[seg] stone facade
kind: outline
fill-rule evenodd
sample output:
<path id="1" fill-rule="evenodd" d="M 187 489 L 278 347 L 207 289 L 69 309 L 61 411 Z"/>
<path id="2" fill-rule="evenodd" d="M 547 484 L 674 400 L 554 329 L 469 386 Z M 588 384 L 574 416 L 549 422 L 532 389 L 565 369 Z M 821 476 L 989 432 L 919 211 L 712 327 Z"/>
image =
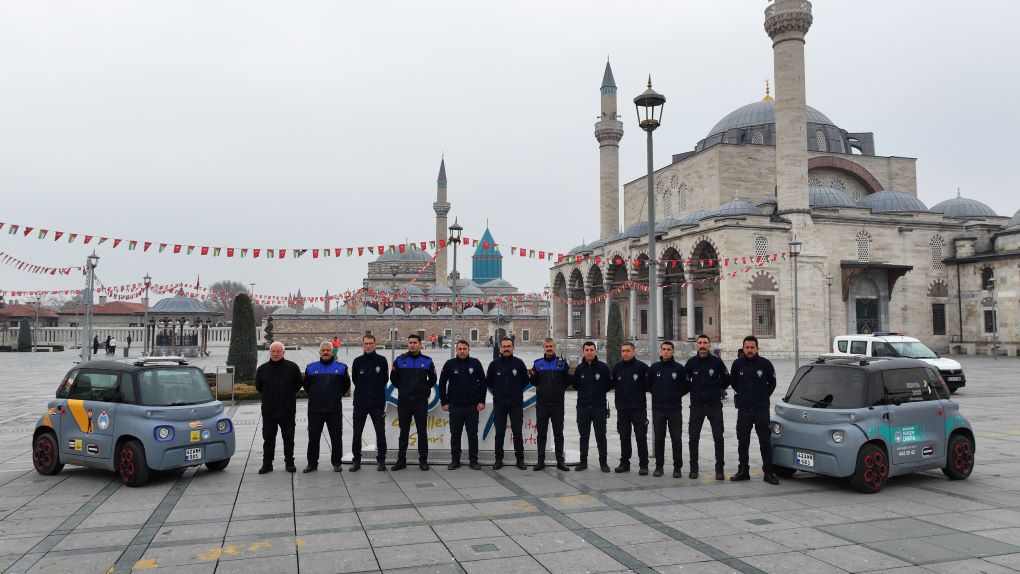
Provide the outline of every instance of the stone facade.
<path id="1" fill-rule="evenodd" d="M 346 344 L 360 346 L 360 339 L 363 334 L 373 334 L 381 345 L 385 345 L 391 328 L 396 328 L 397 348 L 404 348 L 408 334 L 418 333 L 424 338 L 434 334 L 449 338 L 452 327 L 449 314 L 434 316 L 397 316 L 394 320 L 387 316 L 368 316 L 364 318 L 354 315 L 334 317 L 274 316 L 274 340 L 290 345 L 315 345 L 338 334 Z M 548 336 L 548 317 L 533 315 L 503 315 L 501 319 L 485 316 L 458 316 L 456 324 L 457 338 L 465 338 L 474 346 L 484 346 L 490 336 L 515 334 L 517 345 L 540 345 L 542 340 Z"/>

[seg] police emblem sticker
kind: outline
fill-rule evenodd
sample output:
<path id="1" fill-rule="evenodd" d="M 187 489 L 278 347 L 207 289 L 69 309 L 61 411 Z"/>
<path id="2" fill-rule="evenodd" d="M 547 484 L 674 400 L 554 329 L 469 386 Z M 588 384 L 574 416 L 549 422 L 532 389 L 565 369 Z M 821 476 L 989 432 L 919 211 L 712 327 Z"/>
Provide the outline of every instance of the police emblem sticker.
<path id="1" fill-rule="evenodd" d="M 97 425 L 98 429 L 104 431 L 108 429 L 110 425 L 110 418 L 106 411 L 102 411 L 99 416 L 97 420 Z"/>
<path id="2" fill-rule="evenodd" d="M 376 373 L 380 373 L 381 372 L 381 368 L 380 366 L 376 366 L 375 369 Z"/>
<path id="3" fill-rule="evenodd" d="M 203 440 L 208 440 L 211 438 L 211 434 L 209 429 L 204 429 L 201 435 Z"/>
<path id="4" fill-rule="evenodd" d="M 512 370 L 512 375 L 516 376 L 517 374 L 517 370 L 515 369 Z"/>
<path id="5" fill-rule="evenodd" d="M 714 369 L 709 369 L 708 373 L 710 377 L 714 375 Z M 697 374 L 697 373 L 698 372 L 694 373 Z"/>
<path id="6" fill-rule="evenodd" d="M 595 374 L 595 379 L 596 381 L 600 380 L 600 374 L 598 373 Z M 582 377 L 583 379 L 583 376 Z"/>
<path id="7" fill-rule="evenodd" d="M 453 373 L 456 375 L 457 374 L 459 374 L 459 370 L 458 369 L 454 369 Z"/>
<path id="8" fill-rule="evenodd" d="M 468 371 L 470 373 L 468 374 L 473 374 L 474 370 L 473 367 L 469 367 Z"/>
<path id="9" fill-rule="evenodd" d="M 672 379 L 676 380 L 677 378 L 677 374 L 678 373 L 674 372 L 672 374 Z"/>
<path id="10" fill-rule="evenodd" d="M 763 375 L 763 371 L 761 370 L 757 370 L 757 376 L 761 377 Z"/>
<path id="11" fill-rule="evenodd" d="M 639 377 L 637 373 L 633 374 L 633 380 L 637 381 Z"/>

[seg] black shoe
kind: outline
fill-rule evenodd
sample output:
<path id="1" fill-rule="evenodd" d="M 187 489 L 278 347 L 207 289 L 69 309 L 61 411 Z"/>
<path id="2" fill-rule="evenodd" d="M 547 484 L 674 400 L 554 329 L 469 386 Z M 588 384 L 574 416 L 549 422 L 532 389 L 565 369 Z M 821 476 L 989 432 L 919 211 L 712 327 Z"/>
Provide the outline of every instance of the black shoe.
<path id="1" fill-rule="evenodd" d="M 405 469 L 407 465 L 405 460 L 398 460 L 391 468 L 392 471 L 397 471 Z"/>
<path id="2" fill-rule="evenodd" d="M 662 467 L 656 467 L 654 471 L 653 472 L 653 476 L 655 477 L 659 477 L 663 476 L 664 472 Z M 647 474 L 647 471 L 644 473 Z"/>
<path id="3" fill-rule="evenodd" d="M 333 468 L 334 472 L 342 472 L 342 468 L 341 465 L 337 464 L 339 465 L 333 465 Z"/>
<path id="4" fill-rule="evenodd" d="M 420 462 L 419 465 L 419 469 L 422 471 L 428 471 L 430 467 L 428 463 L 426 462 Z"/>
<path id="5" fill-rule="evenodd" d="M 378 462 L 377 469 L 379 471 L 386 471 L 386 465 L 384 461 L 380 462 Z"/>
<path id="6" fill-rule="evenodd" d="M 556 468 L 560 471 L 565 472 L 569 472 L 570 468 L 562 461 L 561 461 L 557 463 Z"/>
<path id="7" fill-rule="evenodd" d="M 515 466 L 519 469 L 522 470 L 527 470 L 527 466 L 523 460 L 524 459 L 518 459 Z"/>
<path id="8" fill-rule="evenodd" d="M 454 461 L 449 464 L 448 463 L 447 469 L 450 470 L 454 470 L 459 469 L 461 465 L 459 461 Z"/>
<path id="9" fill-rule="evenodd" d="M 493 470 L 500 470 L 504 465 L 502 460 L 498 459 L 497 459 L 494 464 L 493 466 Z"/>
<path id="10" fill-rule="evenodd" d="M 285 467 L 286 471 L 291 473 L 295 473 L 297 469 L 296 470 L 296 466 L 292 463 L 288 463 Z"/>
<path id="11" fill-rule="evenodd" d="M 355 472 L 359 471 L 361 466 L 359 461 L 353 461 L 351 465 L 349 471 L 351 472 Z"/>
<path id="12" fill-rule="evenodd" d="M 639 475 L 642 476 L 647 476 L 648 474 L 648 469 L 647 465 L 644 465 L 639 467 Z"/>
<path id="13" fill-rule="evenodd" d="M 610 473 L 611 469 L 607 463 L 603 462 L 600 463 L 600 468 L 601 472 L 606 473 Z"/>
<path id="14" fill-rule="evenodd" d="M 582 471 L 587 470 L 588 466 L 586 461 L 581 461 L 576 465 L 574 470 L 577 471 Z"/>
<path id="15" fill-rule="evenodd" d="M 469 463 L 469 468 L 473 470 L 481 470 L 481 465 L 476 461 L 474 461 Z"/>
<path id="16" fill-rule="evenodd" d="M 317 466 L 314 466 L 310 465 L 305 467 L 302 471 L 302 473 L 309 473 L 317 471 Z"/>
<path id="17" fill-rule="evenodd" d="M 629 464 L 625 463 L 621 463 L 614 471 L 616 473 L 626 473 L 630 472 L 630 468 Z"/>
<path id="18" fill-rule="evenodd" d="M 715 480 L 720 481 L 721 481 L 725 480 L 725 476 L 723 472 L 718 470 L 715 474 Z"/>
<path id="19" fill-rule="evenodd" d="M 694 470 L 691 470 L 687 476 L 691 479 L 698 479 L 699 475 L 698 471 Z"/>
<path id="20" fill-rule="evenodd" d="M 676 479 L 680 479 L 682 477 L 682 473 L 680 469 L 675 469 L 673 472 L 672 477 Z"/>
<path id="21" fill-rule="evenodd" d="M 764 481 L 772 485 L 779 485 L 780 483 L 779 479 L 774 473 L 770 472 L 766 472 L 763 477 Z"/>
<path id="22" fill-rule="evenodd" d="M 750 479 L 749 472 L 746 470 L 740 470 L 728 479 L 731 481 L 745 481 Z"/>
<path id="23" fill-rule="evenodd" d="M 271 464 L 269 465 L 264 464 L 258 471 L 258 474 L 263 475 L 261 474 L 266 474 L 273 471 L 273 467 Z"/>
<path id="24" fill-rule="evenodd" d="M 543 461 L 539 461 L 533 468 L 534 471 L 539 471 L 543 470 L 546 466 L 544 462 Z"/>

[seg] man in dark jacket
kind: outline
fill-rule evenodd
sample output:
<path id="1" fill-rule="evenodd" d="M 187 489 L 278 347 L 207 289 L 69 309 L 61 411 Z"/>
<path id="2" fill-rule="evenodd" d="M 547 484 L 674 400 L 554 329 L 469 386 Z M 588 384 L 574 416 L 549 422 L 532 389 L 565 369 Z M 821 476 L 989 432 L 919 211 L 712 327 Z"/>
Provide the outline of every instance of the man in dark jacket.
<path id="1" fill-rule="evenodd" d="M 330 341 L 322 341 L 319 351 L 320 360 L 306 366 L 303 386 L 309 395 L 308 410 L 308 422 L 309 442 L 307 452 L 307 465 L 303 473 L 316 472 L 318 465 L 320 441 L 324 425 L 328 430 L 331 443 L 331 463 L 335 472 L 341 472 L 342 446 L 342 427 L 341 398 L 350 389 L 351 381 L 347 365 L 334 359 L 333 348 Z"/>
<path id="2" fill-rule="evenodd" d="M 595 342 L 587 341 L 582 346 L 583 358 L 574 371 L 572 377 L 572 385 L 577 391 L 577 423 L 580 441 L 580 461 L 574 470 L 582 471 L 587 469 L 587 463 L 590 431 L 594 428 L 601 472 L 610 472 L 607 457 L 607 424 L 608 412 L 606 396 L 612 385 L 612 374 L 608 366 L 597 358 Z"/>
<path id="3" fill-rule="evenodd" d="M 565 472 L 570 470 L 565 462 L 563 433 L 565 392 L 571 381 L 568 364 L 565 360 L 556 356 L 556 345 L 552 338 L 546 338 L 543 344 L 544 356 L 535 361 L 529 374 L 531 383 L 536 389 L 537 395 L 536 411 L 537 437 L 537 463 L 533 469 L 539 471 L 545 469 L 545 462 L 548 428 L 551 420 L 553 429 L 557 470 Z"/>
<path id="4" fill-rule="evenodd" d="M 352 377 L 355 388 L 353 399 L 353 422 L 352 463 L 349 471 L 355 472 L 360 469 L 362 442 L 362 436 L 367 418 L 371 418 L 375 430 L 377 450 L 377 470 L 386 471 L 385 464 L 387 449 L 385 422 L 386 396 L 386 387 L 389 376 L 389 368 L 387 360 L 375 352 L 376 340 L 373 335 L 364 335 L 363 340 L 363 355 L 355 358 L 352 364 Z"/>
<path id="5" fill-rule="evenodd" d="M 452 471 L 460 467 L 462 432 L 467 431 L 469 451 L 469 464 L 471 469 L 480 470 L 481 466 L 478 462 L 478 427 L 479 413 L 485 408 L 486 390 L 484 368 L 479 360 L 470 356 L 470 345 L 465 339 L 456 342 L 456 357 L 445 362 L 439 377 L 439 396 L 442 409 L 449 413 L 451 436 L 451 462 L 447 468 Z"/>
<path id="6" fill-rule="evenodd" d="M 408 352 L 397 357 L 392 368 L 390 379 L 398 392 L 398 420 L 400 431 L 398 442 L 398 459 L 391 469 L 397 471 L 406 468 L 406 453 L 408 448 L 411 419 L 415 419 L 416 431 L 416 440 L 419 456 L 419 468 L 424 471 L 429 469 L 428 460 L 428 403 L 432 389 L 437 381 L 436 369 L 432 359 L 420 353 L 422 345 L 421 337 L 412 333 L 408 338 Z"/>
<path id="7" fill-rule="evenodd" d="M 725 480 L 723 472 L 724 464 L 723 412 L 721 395 L 731 379 L 723 360 L 710 352 L 711 339 L 703 334 L 697 337 L 696 342 L 697 354 L 686 362 L 685 369 L 690 386 L 689 445 L 690 468 L 689 477 L 697 480 L 699 469 L 699 448 L 701 432 L 705 419 L 710 422 L 715 449 L 715 480 Z"/>
<path id="8" fill-rule="evenodd" d="M 647 429 L 648 423 L 646 394 L 649 390 L 648 371 L 647 365 L 635 357 L 635 344 L 628 342 L 621 346 L 621 360 L 613 368 L 613 380 L 615 387 L 615 402 L 617 413 L 617 428 L 621 442 L 621 462 L 614 472 L 621 473 L 630 472 L 630 460 L 632 453 L 631 434 L 633 430 L 637 448 L 639 463 L 639 474 L 643 476 L 648 474 L 648 458 Z"/>
<path id="9" fill-rule="evenodd" d="M 258 474 L 265 474 L 272 471 L 278 429 L 282 436 L 285 466 L 288 472 L 296 472 L 294 461 L 294 442 L 296 407 L 296 395 L 302 384 L 301 370 L 298 365 L 284 358 L 284 345 L 277 341 L 270 345 L 269 352 L 270 360 L 257 368 L 255 376 L 256 390 L 261 394 L 262 432 L 264 441 L 263 448 L 263 464 Z"/>
<path id="10" fill-rule="evenodd" d="M 674 344 L 670 341 L 663 341 L 660 346 L 660 360 L 649 367 L 650 390 L 652 395 L 652 415 L 656 466 L 652 476 L 658 477 L 663 475 L 665 443 L 665 436 L 668 429 L 671 439 L 673 466 L 672 478 L 680 478 L 683 460 L 682 449 L 682 397 L 690 392 L 684 367 L 674 359 Z"/>
<path id="11" fill-rule="evenodd" d="M 738 412 L 736 431 L 738 442 L 738 472 L 730 477 L 731 481 L 749 480 L 749 450 L 750 434 L 753 426 L 758 438 L 764 473 L 763 480 L 777 486 L 779 481 L 772 469 L 772 455 L 770 443 L 770 397 L 777 385 L 775 370 L 772 363 L 758 354 L 758 340 L 751 334 L 743 340 L 743 356 L 734 361 L 730 370 L 731 382 L 735 392 L 734 402 Z"/>
<path id="12" fill-rule="evenodd" d="M 508 338 L 504 338 L 500 340 L 500 357 L 490 363 L 486 377 L 487 383 L 493 395 L 493 414 L 495 433 L 495 462 L 493 469 L 499 471 L 503 466 L 504 442 L 507 422 L 509 418 L 512 434 L 517 468 L 523 470 L 527 468 L 524 462 L 523 423 L 523 392 L 530 384 L 527 368 L 523 361 L 513 355 L 514 347 L 513 342 Z"/>

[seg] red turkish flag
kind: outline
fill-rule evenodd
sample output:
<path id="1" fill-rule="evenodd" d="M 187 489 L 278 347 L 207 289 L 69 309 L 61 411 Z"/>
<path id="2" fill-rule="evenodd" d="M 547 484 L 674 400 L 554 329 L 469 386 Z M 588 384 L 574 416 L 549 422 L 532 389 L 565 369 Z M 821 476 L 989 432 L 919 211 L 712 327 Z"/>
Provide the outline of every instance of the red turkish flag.
<path id="1" fill-rule="evenodd" d="M 227 247 L 227 257 L 233 257 L 234 255 L 234 248 Z"/>
<path id="2" fill-rule="evenodd" d="M 208 254 L 209 248 L 206 246 L 202 246 L 200 249 L 200 254 L 204 256 Z"/>
<path id="3" fill-rule="evenodd" d="M 279 258 L 282 259 L 286 257 L 286 249 L 280 249 L 279 252 Z"/>
<path id="4" fill-rule="evenodd" d="M 115 248 L 119 246 L 119 244 L 123 241 L 120 239 L 114 239 L 113 246 L 113 248 Z"/>
<path id="5" fill-rule="evenodd" d="M 91 241 L 93 237 L 94 236 L 88 235 L 87 234 L 84 238 L 84 244 L 89 244 Z"/>
<path id="6" fill-rule="evenodd" d="M 260 255 L 260 251 L 262 251 L 258 248 L 254 248 L 256 249 L 253 249 L 253 256 L 254 258 L 258 258 Z"/>
<path id="7" fill-rule="evenodd" d="M 364 247 L 359 247 L 357 248 L 358 254 L 358 256 L 362 256 L 364 252 Z"/>
<path id="8" fill-rule="evenodd" d="M 336 256 L 338 258 L 342 256 L 342 248 L 335 248 L 334 250 L 335 254 L 335 258 Z"/>
<path id="9" fill-rule="evenodd" d="M 175 244 L 173 248 L 173 253 L 175 254 L 179 254 L 181 251 L 181 247 L 183 247 L 179 244 Z"/>
<path id="10" fill-rule="evenodd" d="M 319 256 L 319 250 L 317 249 L 313 249 L 312 252 L 313 259 L 317 259 Z"/>
<path id="11" fill-rule="evenodd" d="M 147 250 L 151 247 L 152 243 L 152 242 L 145 241 L 143 247 L 143 252 L 147 252 Z"/>

